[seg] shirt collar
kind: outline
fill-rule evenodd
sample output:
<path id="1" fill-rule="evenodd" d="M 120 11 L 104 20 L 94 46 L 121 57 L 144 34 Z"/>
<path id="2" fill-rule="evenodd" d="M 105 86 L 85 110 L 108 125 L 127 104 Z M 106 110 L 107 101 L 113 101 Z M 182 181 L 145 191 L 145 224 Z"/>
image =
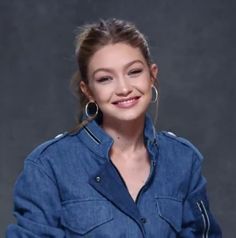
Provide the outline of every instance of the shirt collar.
<path id="1" fill-rule="evenodd" d="M 92 120 L 82 128 L 78 134 L 79 137 L 86 146 L 96 154 L 101 157 L 109 159 L 109 152 L 113 143 L 113 139 L 101 128 L 96 121 L 97 120 Z M 154 126 L 152 120 L 149 115 L 146 115 L 145 120 L 144 135 L 145 143 L 149 152 L 153 155 L 155 154 L 157 147 L 157 140 L 156 131 Z"/>

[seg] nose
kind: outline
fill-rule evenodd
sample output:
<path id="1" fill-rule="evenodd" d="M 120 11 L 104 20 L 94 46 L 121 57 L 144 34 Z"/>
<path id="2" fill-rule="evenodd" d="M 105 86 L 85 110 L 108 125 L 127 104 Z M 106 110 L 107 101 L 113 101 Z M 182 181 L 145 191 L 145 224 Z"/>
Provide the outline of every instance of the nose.
<path id="1" fill-rule="evenodd" d="M 132 87 L 131 86 L 127 80 L 127 79 L 122 77 L 122 79 L 121 77 L 118 81 L 117 79 L 116 92 L 116 94 L 119 96 L 125 96 L 129 95 L 132 91 Z"/>

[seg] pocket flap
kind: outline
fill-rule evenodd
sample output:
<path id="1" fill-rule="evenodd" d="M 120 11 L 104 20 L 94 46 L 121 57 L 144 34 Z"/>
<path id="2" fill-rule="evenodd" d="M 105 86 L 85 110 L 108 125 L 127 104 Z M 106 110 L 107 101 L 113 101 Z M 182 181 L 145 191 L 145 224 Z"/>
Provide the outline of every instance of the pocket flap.
<path id="1" fill-rule="evenodd" d="M 182 222 L 182 202 L 178 200 L 172 198 L 166 197 L 158 197 L 157 200 L 157 204 L 159 216 L 166 221 L 170 225 L 178 232 L 181 230 Z"/>
<path id="2" fill-rule="evenodd" d="M 86 200 L 84 201 L 76 201 L 72 203 L 68 203 L 63 207 L 62 212 L 62 224 L 66 227 L 74 232 L 75 232 L 82 235 L 99 226 L 113 219 L 110 205 L 108 201 L 98 200 Z"/>

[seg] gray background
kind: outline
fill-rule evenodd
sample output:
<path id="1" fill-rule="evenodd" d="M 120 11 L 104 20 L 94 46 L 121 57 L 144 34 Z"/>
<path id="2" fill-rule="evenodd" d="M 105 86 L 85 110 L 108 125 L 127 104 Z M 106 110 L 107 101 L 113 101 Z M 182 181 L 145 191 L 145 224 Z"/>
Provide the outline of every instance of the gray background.
<path id="1" fill-rule="evenodd" d="M 76 114 L 75 109 L 76 105 L 68 87 L 71 76 L 76 69 L 73 53 L 73 33 L 76 26 L 102 18 L 113 17 L 126 19 L 134 22 L 148 37 L 151 47 L 152 54 L 160 69 L 161 95 L 158 130 L 170 130 L 181 136 L 186 137 L 196 145 L 205 157 L 204 166 L 204 173 L 208 181 L 208 190 L 212 210 L 223 228 L 224 237 L 235 238 L 236 230 L 236 211 L 235 207 L 236 195 L 235 177 L 236 163 L 234 156 L 236 152 L 235 137 L 235 74 L 236 53 L 235 49 L 236 35 L 235 31 L 236 7 L 235 1 L 226 0 L 198 1 L 187 0 L 181 1 L 167 0 L 139 1 L 89 0 L 85 1 L 71 0 L 65 1 L 39 0 L 0 0 L 0 7 L 0 236 L 2 238 L 7 224 L 15 221 L 12 215 L 12 189 L 14 182 L 22 167 L 25 156 L 38 144 L 73 126 Z"/>

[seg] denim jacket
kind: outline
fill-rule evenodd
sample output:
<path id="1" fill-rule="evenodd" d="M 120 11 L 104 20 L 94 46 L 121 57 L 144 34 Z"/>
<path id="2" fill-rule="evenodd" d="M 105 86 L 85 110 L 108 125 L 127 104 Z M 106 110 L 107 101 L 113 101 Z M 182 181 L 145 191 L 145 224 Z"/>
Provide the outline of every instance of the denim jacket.
<path id="1" fill-rule="evenodd" d="M 94 120 L 74 134 L 65 133 L 37 147 L 25 160 L 24 169 L 16 182 L 14 196 L 14 213 L 18 223 L 10 225 L 7 230 L 7 238 L 34 238 L 38 237 L 63 238 L 77 238 L 81 237 L 98 238 L 119 238 L 123 237 L 132 238 L 172 238 L 176 237 L 193 238 L 214 238 L 222 237 L 220 229 L 209 209 L 206 191 L 206 181 L 201 173 L 202 156 L 199 152 L 191 143 L 184 139 L 167 132 L 156 133 L 150 118 L 146 117 L 144 135 L 146 145 L 149 155 L 151 165 L 150 176 L 140 191 L 135 202 L 129 194 L 127 188 L 118 171 L 112 163 L 109 157 L 109 151 L 113 143 L 111 139 Z"/>

